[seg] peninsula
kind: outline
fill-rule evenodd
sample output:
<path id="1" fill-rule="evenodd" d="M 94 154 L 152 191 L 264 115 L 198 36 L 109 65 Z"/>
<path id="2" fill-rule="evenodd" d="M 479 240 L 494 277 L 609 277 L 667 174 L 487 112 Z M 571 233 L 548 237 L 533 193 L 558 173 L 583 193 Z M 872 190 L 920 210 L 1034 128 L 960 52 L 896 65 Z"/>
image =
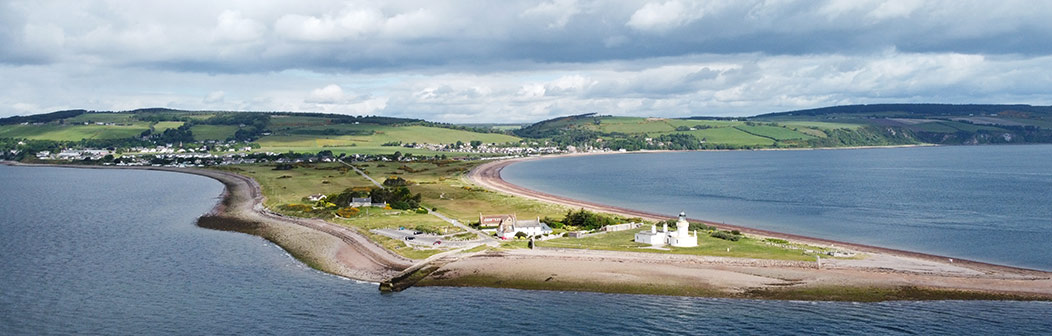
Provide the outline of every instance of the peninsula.
<path id="1" fill-rule="evenodd" d="M 582 115 L 550 120 L 511 130 L 495 126 L 460 126 L 386 117 L 351 117 L 325 114 L 202 112 L 149 109 L 126 112 L 63 111 L 48 115 L 3 119 L 0 128 L 4 157 L 25 164 L 46 164 L 88 168 L 152 169 L 204 175 L 221 181 L 227 189 L 223 201 L 199 220 L 198 226 L 255 234 L 279 245 L 313 268 L 354 279 L 380 283 L 386 291 L 414 286 L 475 286 L 746 298 L 873 301 L 904 299 L 1052 299 L 1052 273 L 754 229 L 750 227 L 690 219 L 690 236 L 700 240 L 697 246 L 678 244 L 664 249 L 633 242 L 632 234 L 658 226 L 675 216 L 615 207 L 555 196 L 513 185 L 500 178 L 501 169 L 522 160 L 537 160 L 536 154 L 588 155 L 640 150 L 809 149 L 821 147 L 915 146 L 936 144 L 1042 142 L 1052 131 L 1043 126 L 1049 114 L 1044 107 L 997 105 L 928 106 L 896 105 L 831 108 L 737 119 L 703 118 L 684 119 L 636 118 Z M 488 217 L 513 219 L 491 226 L 483 221 Z"/>

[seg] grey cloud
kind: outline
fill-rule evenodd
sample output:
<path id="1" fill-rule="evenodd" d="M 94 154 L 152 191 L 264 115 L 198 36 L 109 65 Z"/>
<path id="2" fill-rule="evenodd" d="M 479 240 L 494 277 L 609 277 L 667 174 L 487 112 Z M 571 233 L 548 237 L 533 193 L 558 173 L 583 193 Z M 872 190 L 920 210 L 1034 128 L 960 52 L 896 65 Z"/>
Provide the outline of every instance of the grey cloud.
<path id="1" fill-rule="evenodd" d="M 1038 13 L 1052 12 L 1052 5 L 1041 2 L 922 2 L 910 7 L 908 2 L 792 2 L 732 1 L 699 3 L 683 1 L 625 2 L 559 1 L 461 2 L 356 3 L 324 2 L 298 7 L 288 4 L 259 4 L 255 7 L 235 8 L 222 3 L 193 3 L 185 5 L 134 3 L 106 4 L 85 1 L 72 11 L 56 11 L 57 3 L 18 2 L 6 4 L 0 39 L 17 43 L 29 28 L 42 35 L 57 28 L 67 42 L 31 52 L 33 46 L 15 43 L 4 51 L 3 62 L 19 63 L 34 59 L 43 62 L 90 57 L 104 63 L 138 65 L 180 71 L 235 72 L 304 69 L 328 72 L 439 68 L 447 66 L 476 65 L 476 71 L 486 71 L 494 64 L 586 63 L 706 54 L 760 53 L 767 55 L 799 55 L 821 53 L 863 54 L 890 48 L 905 52 L 946 52 L 1037 55 L 1052 52 L 1052 24 Z M 628 24 L 641 13 L 650 11 L 648 24 Z M 679 14 L 667 14 L 663 9 L 681 9 Z M 243 57 L 254 59 L 246 66 Z"/>

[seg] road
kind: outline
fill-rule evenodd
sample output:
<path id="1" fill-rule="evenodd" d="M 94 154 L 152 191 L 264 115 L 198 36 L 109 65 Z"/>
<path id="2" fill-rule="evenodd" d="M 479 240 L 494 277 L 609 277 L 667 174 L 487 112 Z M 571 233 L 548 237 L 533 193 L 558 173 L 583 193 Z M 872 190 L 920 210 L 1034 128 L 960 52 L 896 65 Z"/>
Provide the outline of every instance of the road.
<path id="1" fill-rule="evenodd" d="M 492 246 L 499 246 L 500 240 L 482 231 L 475 229 L 463 224 L 456 220 L 448 217 L 440 213 L 435 211 L 431 211 L 430 213 L 437 217 L 446 221 L 456 226 L 469 232 L 475 233 L 477 235 L 488 241 L 486 244 Z"/>
<path id="2" fill-rule="evenodd" d="M 339 162 L 349 167 L 350 167 L 359 174 L 364 177 L 370 181 L 378 187 L 383 188 L 385 188 L 382 184 L 377 181 L 369 176 L 365 173 L 356 167 L 341 160 L 336 160 Z"/>

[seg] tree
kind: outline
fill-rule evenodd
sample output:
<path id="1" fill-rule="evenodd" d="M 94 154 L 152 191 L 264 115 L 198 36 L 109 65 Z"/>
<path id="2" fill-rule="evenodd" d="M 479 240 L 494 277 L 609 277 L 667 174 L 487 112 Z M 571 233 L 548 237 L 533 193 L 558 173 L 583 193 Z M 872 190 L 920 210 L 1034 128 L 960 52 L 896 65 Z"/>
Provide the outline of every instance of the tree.
<path id="1" fill-rule="evenodd" d="M 476 140 L 470 141 L 470 143 L 471 147 L 476 147 L 476 148 L 482 145 L 482 141 Z"/>

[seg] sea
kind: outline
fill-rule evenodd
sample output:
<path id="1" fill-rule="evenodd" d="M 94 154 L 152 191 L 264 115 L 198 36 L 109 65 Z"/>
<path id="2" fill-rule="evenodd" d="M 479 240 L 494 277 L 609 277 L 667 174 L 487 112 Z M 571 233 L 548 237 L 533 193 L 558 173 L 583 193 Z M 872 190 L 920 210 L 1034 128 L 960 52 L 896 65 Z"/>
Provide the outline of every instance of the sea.
<path id="1" fill-rule="evenodd" d="M 775 231 L 1048 271 L 1052 271 L 1052 145 L 1020 145 L 1016 146 L 963 146 L 821 150 L 672 152 L 562 157 L 517 163 L 504 168 L 502 177 L 513 184 L 555 195 L 673 216 L 683 211 L 691 218 Z"/>
<path id="2" fill-rule="evenodd" d="M 826 335 L 859 334 L 994 334 L 1039 335 L 1052 333 L 1052 302 L 949 301 L 872 303 L 745 300 L 482 288 L 415 287 L 399 293 L 380 294 L 375 283 L 360 282 L 312 270 L 261 237 L 195 227 L 194 220 L 218 202 L 223 185 L 209 178 L 172 172 L 0 166 L 0 335 L 214 335 L 221 334 L 288 335 L 337 334 L 360 335 L 489 335 L 523 333 L 548 335 L 789 334 Z"/>

